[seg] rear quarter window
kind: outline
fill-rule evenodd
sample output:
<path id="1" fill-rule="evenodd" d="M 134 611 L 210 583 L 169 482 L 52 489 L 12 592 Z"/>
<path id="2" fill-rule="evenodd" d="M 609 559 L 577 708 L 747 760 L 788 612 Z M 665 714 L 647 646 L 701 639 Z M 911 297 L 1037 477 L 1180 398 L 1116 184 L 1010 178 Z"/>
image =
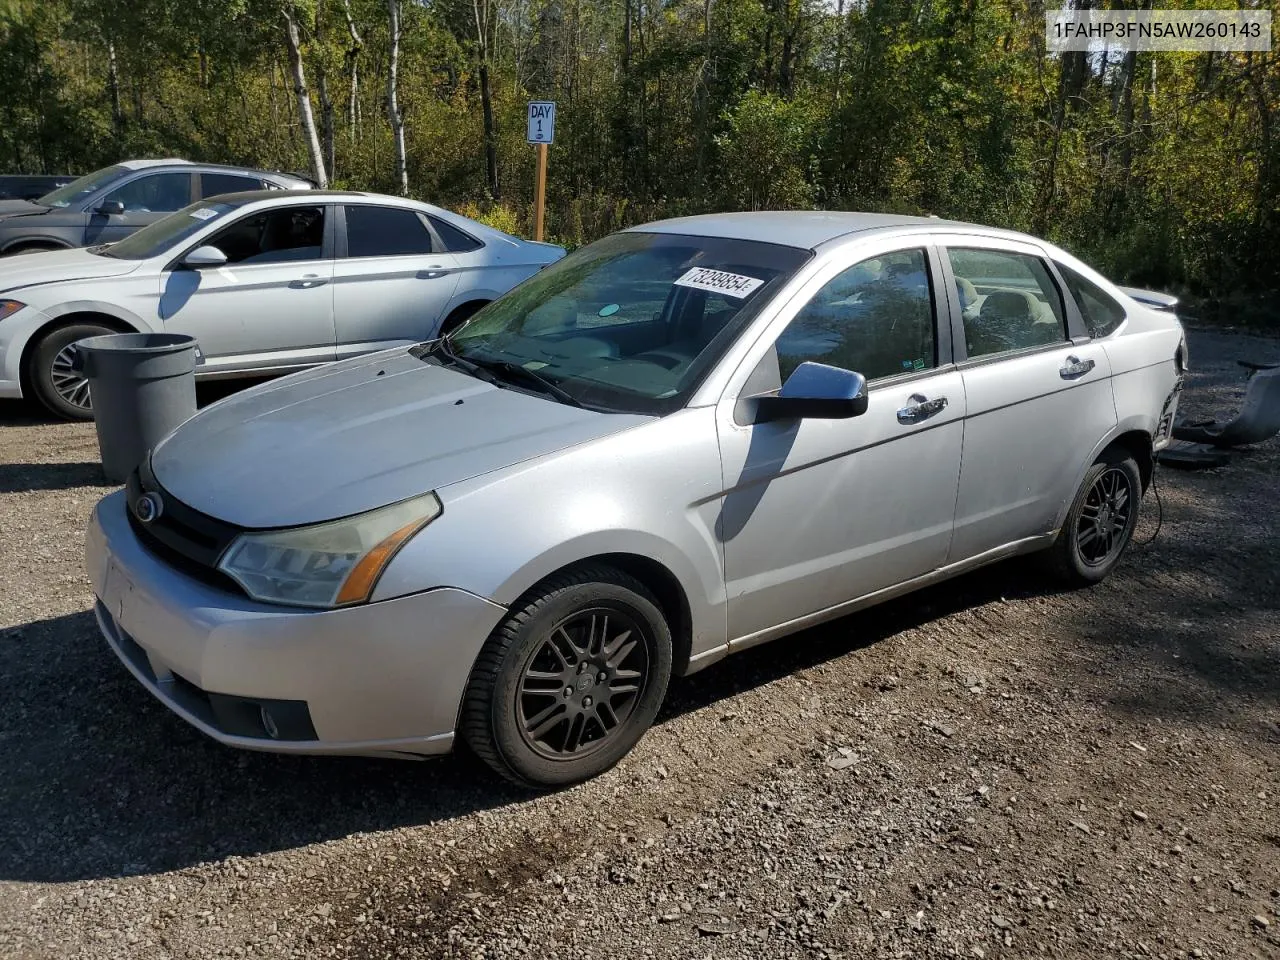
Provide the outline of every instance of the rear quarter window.
<path id="1" fill-rule="evenodd" d="M 1069 267 L 1055 261 L 1056 266 L 1063 278 L 1068 290 L 1078 306 L 1092 337 L 1097 338 L 1106 337 L 1115 331 L 1125 319 L 1126 315 L 1122 306 L 1096 285 Z"/>

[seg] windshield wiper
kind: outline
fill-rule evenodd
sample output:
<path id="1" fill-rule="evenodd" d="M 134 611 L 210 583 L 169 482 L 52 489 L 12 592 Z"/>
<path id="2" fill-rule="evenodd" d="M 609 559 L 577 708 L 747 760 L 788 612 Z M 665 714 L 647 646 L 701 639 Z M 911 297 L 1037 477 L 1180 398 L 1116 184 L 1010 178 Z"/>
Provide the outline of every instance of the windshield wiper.
<path id="1" fill-rule="evenodd" d="M 470 363 L 489 371 L 511 378 L 522 379 L 527 385 L 531 385 L 542 392 L 553 397 L 563 403 L 580 408 L 584 406 L 582 402 L 548 378 L 522 365 L 507 360 L 471 358 L 459 358 L 465 363 Z"/>
<path id="2" fill-rule="evenodd" d="M 440 355 L 448 362 L 461 368 L 487 382 L 497 383 L 501 380 L 520 380 L 540 391 L 566 404 L 580 408 L 584 406 L 582 402 L 551 380 L 519 364 L 510 361 L 484 358 L 463 357 L 456 353 L 446 335 L 411 348 L 409 352 L 417 359 Z"/>

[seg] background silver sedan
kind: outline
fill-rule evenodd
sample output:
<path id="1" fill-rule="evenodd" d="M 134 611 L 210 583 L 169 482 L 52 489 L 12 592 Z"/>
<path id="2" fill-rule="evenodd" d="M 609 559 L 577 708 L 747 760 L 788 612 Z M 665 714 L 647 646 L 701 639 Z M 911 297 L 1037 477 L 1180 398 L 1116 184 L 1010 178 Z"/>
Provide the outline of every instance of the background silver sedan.
<path id="1" fill-rule="evenodd" d="M 52 412 L 71 419 L 92 416 L 87 384 L 71 367 L 77 340 L 108 332 L 165 331 L 196 335 L 203 356 L 196 377 L 266 376 L 422 340 L 460 323 L 475 310 L 565 254 L 561 247 L 521 240 L 445 210 L 406 199 L 360 193 L 270 190 L 221 195 L 189 206 L 115 243 L 0 260 L 0 398 L 34 393 Z"/>
<path id="2" fill-rule="evenodd" d="M 101 627 L 114 651 L 157 698 L 209 735 L 237 747 L 297 752 L 423 755 L 449 751 L 457 734 L 501 775 L 536 787 L 569 783 L 604 771 L 635 744 L 655 717 L 672 674 L 689 674 L 739 650 L 1005 557 L 1039 551 L 1068 583 L 1095 583 L 1113 569 L 1131 538 L 1156 449 L 1166 443 L 1187 353 L 1176 317 L 1139 303 L 1063 251 L 1021 234 L 943 221 L 854 214 L 764 213 L 700 217 L 640 226 L 581 249 L 482 310 L 451 337 L 295 375 L 210 406 L 164 441 L 123 491 L 101 500 L 89 527 L 88 560 Z"/>

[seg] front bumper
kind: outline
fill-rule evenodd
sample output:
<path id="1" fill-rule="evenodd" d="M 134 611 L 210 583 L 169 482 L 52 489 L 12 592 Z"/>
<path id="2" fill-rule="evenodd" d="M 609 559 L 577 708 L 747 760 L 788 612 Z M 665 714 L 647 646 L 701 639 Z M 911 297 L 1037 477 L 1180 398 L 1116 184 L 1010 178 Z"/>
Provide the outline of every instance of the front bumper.
<path id="1" fill-rule="evenodd" d="M 506 611 L 499 605 L 460 589 L 444 587 L 385 601 L 331 611 L 315 611 L 267 605 L 193 579 L 160 560 L 140 543 L 127 521 L 123 491 L 106 496 L 95 508 L 87 533 L 86 564 L 97 599 L 95 610 L 106 641 L 138 680 L 173 711 L 210 736 L 229 746 L 278 752 L 371 755 L 428 755 L 448 752 L 465 685 L 480 647 Z M 257 721 L 260 706 L 281 711 L 279 724 Z"/>

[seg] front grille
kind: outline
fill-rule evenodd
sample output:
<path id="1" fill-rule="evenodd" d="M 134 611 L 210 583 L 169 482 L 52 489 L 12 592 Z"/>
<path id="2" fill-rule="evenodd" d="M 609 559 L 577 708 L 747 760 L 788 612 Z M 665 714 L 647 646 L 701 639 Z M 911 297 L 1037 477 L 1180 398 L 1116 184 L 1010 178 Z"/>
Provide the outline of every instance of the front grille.
<path id="1" fill-rule="evenodd" d="M 218 559 L 239 533 L 240 528 L 201 513 L 182 503 L 162 488 L 151 473 L 145 461 L 126 481 L 127 514 L 130 525 L 144 546 L 173 566 L 193 577 L 222 588 L 242 592 L 236 583 L 216 568 Z M 137 518 L 136 503 L 146 493 L 157 493 L 163 500 L 163 509 L 154 520 L 144 523 Z"/>

